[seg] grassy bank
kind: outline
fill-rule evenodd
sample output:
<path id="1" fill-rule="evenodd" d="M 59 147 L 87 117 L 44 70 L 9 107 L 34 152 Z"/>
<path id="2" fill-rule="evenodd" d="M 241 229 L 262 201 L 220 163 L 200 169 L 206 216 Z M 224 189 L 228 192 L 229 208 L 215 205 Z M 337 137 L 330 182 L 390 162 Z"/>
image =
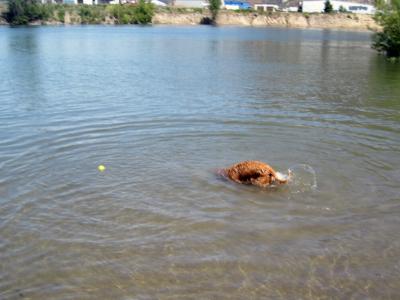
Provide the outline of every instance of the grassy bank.
<path id="1" fill-rule="evenodd" d="M 155 10 L 155 6 L 142 0 L 136 5 L 78 5 L 56 4 L 41 4 L 34 2 L 30 2 L 23 0 L 11 0 L 7 10 L 3 9 L 2 16 L 9 24 L 16 25 L 23 25 L 35 23 L 50 24 L 144 24 L 151 23 Z"/>

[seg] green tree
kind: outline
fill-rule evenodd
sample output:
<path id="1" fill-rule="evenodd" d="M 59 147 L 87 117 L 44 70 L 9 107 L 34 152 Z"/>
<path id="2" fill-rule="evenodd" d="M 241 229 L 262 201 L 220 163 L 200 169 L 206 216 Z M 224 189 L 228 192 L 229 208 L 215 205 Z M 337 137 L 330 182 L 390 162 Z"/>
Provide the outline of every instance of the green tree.
<path id="1" fill-rule="evenodd" d="M 135 23 L 138 24 L 144 24 L 151 23 L 153 15 L 154 15 L 154 5 L 151 3 L 144 0 L 139 0 L 139 1 L 138 5 L 134 8 L 136 8 L 135 15 Z"/>
<path id="2" fill-rule="evenodd" d="M 9 0 L 8 3 L 8 9 L 5 13 L 4 16 L 6 20 L 10 23 L 15 25 L 20 24 L 26 24 L 30 21 L 27 12 L 28 5 L 27 1 L 23 0 Z"/>
<path id="3" fill-rule="evenodd" d="M 209 10 L 210 8 L 212 18 L 212 22 L 215 23 L 216 21 L 217 16 L 220 9 L 221 4 L 221 0 L 209 0 Z"/>
<path id="4" fill-rule="evenodd" d="M 297 12 L 301 13 L 302 11 L 303 13 L 303 7 L 301 3 L 300 5 L 299 3 Z"/>
<path id="5" fill-rule="evenodd" d="M 151 3 L 144 0 L 139 0 L 139 3 L 136 5 L 112 5 L 108 7 L 112 15 L 116 20 L 117 24 L 146 24 L 151 22 L 154 14 L 154 5 Z"/>
<path id="6" fill-rule="evenodd" d="M 51 16 L 52 12 L 52 6 L 41 5 L 37 0 L 8 0 L 8 9 L 4 15 L 5 19 L 10 23 L 14 25 L 20 25 L 27 24 L 30 22 L 38 20 L 46 20 Z"/>
<path id="7" fill-rule="evenodd" d="M 100 5 L 79 5 L 79 7 L 77 11 L 79 16 L 80 16 L 81 22 L 83 24 L 98 24 L 105 20 L 106 15 L 106 11 L 104 6 Z"/>
<path id="8" fill-rule="evenodd" d="M 373 38 L 373 42 L 372 47 L 378 51 L 385 53 L 389 57 L 393 57 L 400 58 L 400 0 L 393 0 L 390 4 L 379 3 L 377 12 L 374 17 L 378 24 L 379 24 L 383 27 L 382 31 L 375 34 Z"/>
<path id="9" fill-rule="evenodd" d="M 332 13 L 333 11 L 333 7 L 329 0 L 327 0 L 326 2 L 325 0 L 324 12 L 327 13 Z"/>

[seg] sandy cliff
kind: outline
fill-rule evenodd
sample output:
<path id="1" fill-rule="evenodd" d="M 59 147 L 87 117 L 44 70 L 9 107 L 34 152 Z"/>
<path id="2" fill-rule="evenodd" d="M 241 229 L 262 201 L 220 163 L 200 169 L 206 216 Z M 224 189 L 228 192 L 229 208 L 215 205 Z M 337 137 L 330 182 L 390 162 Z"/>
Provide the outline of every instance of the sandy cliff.
<path id="1" fill-rule="evenodd" d="M 170 12 L 166 13 L 162 12 L 161 13 L 157 13 L 153 16 L 152 23 L 155 24 L 161 24 L 182 25 L 194 25 L 201 24 L 203 19 L 209 17 L 209 16 L 204 14 L 198 13 L 176 13 Z"/>
<path id="2" fill-rule="evenodd" d="M 302 28 L 339 29 L 348 30 L 379 30 L 380 28 L 370 15 L 359 15 L 349 13 L 335 14 L 314 14 L 292 13 L 283 13 L 277 12 L 270 14 L 254 12 L 245 12 L 241 13 L 230 11 L 221 11 L 216 21 L 217 25 L 224 26 L 232 26 L 275 27 Z M 184 25 L 194 25 L 203 24 L 210 20 L 210 16 L 207 11 L 199 12 L 187 10 L 186 11 L 178 10 L 173 11 L 160 11 L 156 12 L 152 20 L 153 24 Z M 76 10 L 67 10 L 62 23 L 57 17 L 57 11 L 54 12 L 54 18 L 46 21 L 35 21 L 30 25 L 38 25 L 42 24 L 46 25 L 79 24 L 83 23 L 81 18 Z M 107 12 L 103 18 L 96 23 L 102 24 L 115 24 L 115 19 Z M 6 25 L 7 23 L 0 15 L 0 25 Z"/>
<path id="3" fill-rule="evenodd" d="M 378 30 L 379 26 L 375 22 L 371 16 L 367 15 L 343 14 L 334 14 L 330 15 L 324 14 L 281 13 L 266 14 L 252 13 L 221 12 L 217 19 L 217 25 L 266 27 L 270 26 L 296 28 L 311 28 L 334 29 L 361 30 Z M 189 25 L 200 24 L 204 18 L 210 17 L 208 15 L 199 13 L 165 13 L 159 12 L 153 18 L 153 24 L 170 24 Z"/>

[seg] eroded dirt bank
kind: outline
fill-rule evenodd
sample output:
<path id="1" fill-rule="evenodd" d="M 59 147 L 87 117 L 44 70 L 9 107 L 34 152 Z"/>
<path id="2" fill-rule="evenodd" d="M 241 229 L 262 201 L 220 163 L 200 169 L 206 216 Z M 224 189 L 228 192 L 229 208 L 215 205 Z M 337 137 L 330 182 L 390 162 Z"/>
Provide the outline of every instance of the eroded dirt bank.
<path id="1" fill-rule="evenodd" d="M 378 30 L 379 27 L 370 15 L 342 14 L 313 14 L 291 13 L 275 13 L 271 14 L 249 13 L 221 12 L 218 17 L 216 23 L 219 25 L 244 26 L 265 27 L 272 26 L 279 27 L 302 28 L 344 29 L 351 30 Z M 201 13 L 174 13 L 158 12 L 153 18 L 153 24 L 192 25 L 201 24 L 209 15 Z"/>

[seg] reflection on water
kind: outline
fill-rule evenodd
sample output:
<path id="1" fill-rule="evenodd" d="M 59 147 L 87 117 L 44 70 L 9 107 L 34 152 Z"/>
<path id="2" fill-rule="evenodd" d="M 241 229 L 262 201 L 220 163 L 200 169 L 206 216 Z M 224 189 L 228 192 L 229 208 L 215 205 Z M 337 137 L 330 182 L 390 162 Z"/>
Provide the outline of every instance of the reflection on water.
<path id="1" fill-rule="evenodd" d="M 63 299 L 261 299 L 364 298 L 381 299 L 399 298 L 399 178 L 400 126 L 399 122 L 400 74 L 399 64 L 390 64 L 370 50 L 370 34 L 338 31 L 194 27 L 105 27 L 70 27 L 0 28 L 0 253 L 0 299 Z M 219 179 L 214 170 L 245 159 L 264 160 L 280 171 L 303 165 L 302 189 L 287 186 L 273 189 L 261 189 L 238 185 Z M 303 188 L 311 177 L 311 170 L 315 170 L 317 188 Z M 99 163 L 106 166 L 106 172 L 97 172 Z"/>

